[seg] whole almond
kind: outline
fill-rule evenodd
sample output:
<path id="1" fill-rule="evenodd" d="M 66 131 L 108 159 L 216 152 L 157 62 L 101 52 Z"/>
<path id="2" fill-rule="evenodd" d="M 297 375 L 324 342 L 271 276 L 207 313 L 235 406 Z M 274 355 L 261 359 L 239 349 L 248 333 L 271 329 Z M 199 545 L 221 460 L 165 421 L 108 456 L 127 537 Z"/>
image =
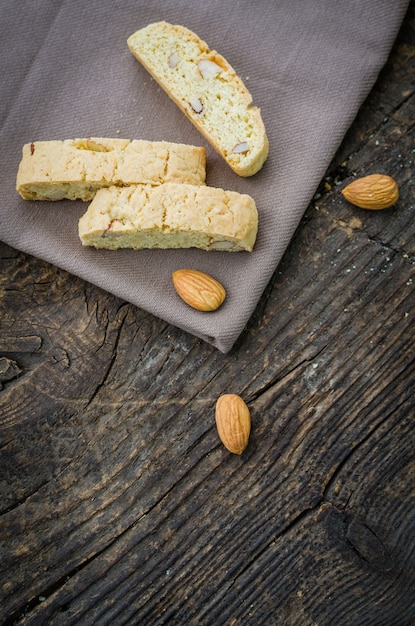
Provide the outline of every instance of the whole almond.
<path id="1" fill-rule="evenodd" d="M 223 444 L 230 452 L 240 455 L 245 449 L 248 443 L 251 427 L 250 412 L 246 404 L 240 396 L 233 394 L 224 394 L 218 398 L 216 405 L 216 425 L 219 436 Z"/>
<path id="2" fill-rule="evenodd" d="M 373 174 L 358 179 L 346 186 L 342 191 L 342 193 L 346 200 L 357 207 L 366 209 L 377 210 L 389 208 L 397 202 L 399 195 L 399 190 L 397 182 L 391 176 L 380 174 Z"/>
<path id="3" fill-rule="evenodd" d="M 213 311 L 219 308 L 225 299 L 226 295 L 225 289 L 216 279 L 205 273 L 197 270 L 189 269 L 181 269 L 173 272 L 172 278 L 174 286 L 178 294 L 189 306 L 200 311 Z"/>

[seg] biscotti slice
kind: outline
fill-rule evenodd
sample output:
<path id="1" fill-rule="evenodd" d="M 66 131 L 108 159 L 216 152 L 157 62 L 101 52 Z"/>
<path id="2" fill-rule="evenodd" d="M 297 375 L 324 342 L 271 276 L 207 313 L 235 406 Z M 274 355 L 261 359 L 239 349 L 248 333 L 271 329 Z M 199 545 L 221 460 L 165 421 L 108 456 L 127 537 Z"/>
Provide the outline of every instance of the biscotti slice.
<path id="1" fill-rule="evenodd" d="M 22 197 L 29 200 L 41 200 L 80 199 L 88 202 L 93 198 L 98 189 L 114 185 L 123 186 L 134 184 L 161 184 L 167 182 L 180 182 L 198 185 L 205 184 L 206 172 L 206 157 L 205 148 L 182 144 L 113 138 L 88 138 L 84 139 L 69 139 L 61 141 L 41 141 L 24 145 L 15 187 Z"/>
<path id="2" fill-rule="evenodd" d="M 79 236 L 83 245 L 109 249 L 130 248 L 134 249 L 151 248 L 188 248 L 193 247 L 205 250 L 252 251 L 256 239 L 258 222 L 257 208 L 253 199 L 247 195 L 212 187 L 173 183 L 167 183 L 156 187 L 148 185 L 136 185 L 124 188 L 114 187 L 99 190 L 83 216 L 79 219 Z"/>
<path id="3" fill-rule="evenodd" d="M 173 25 L 163 21 L 151 24 L 131 35 L 127 41 L 130 50 L 166 92 L 235 172 L 243 177 L 255 174 L 263 165 L 268 155 L 268 141 L 260 110 L 252 105 L 252 96 L 233 68 L 218 52 L 210 50 L 207 44 L 194 33 L 183 26 Z"/>

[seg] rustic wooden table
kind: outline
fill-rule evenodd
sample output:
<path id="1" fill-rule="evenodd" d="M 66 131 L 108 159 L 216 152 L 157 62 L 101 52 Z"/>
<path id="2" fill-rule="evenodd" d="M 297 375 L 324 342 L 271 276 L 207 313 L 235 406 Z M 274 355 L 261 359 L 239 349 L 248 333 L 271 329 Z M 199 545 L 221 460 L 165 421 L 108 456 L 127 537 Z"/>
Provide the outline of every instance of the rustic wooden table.
<path id="1" fill-rule="evenodd" d="M 415 163 L 415 5 L 413 1 L 390 58 L 313 199 L 284 258 L 235 348 L 227 355 L 140 310 L 44 262 L 0 244 L 0 382 L 1 623 L 25 625 L 91 624 L 247 626 L 407 626 L 415 620 L 415 415 L 414 403 L 415 345 Z M 230 455 L 219 442 L 213 418 L 216 398 L 227 391 L 242 394 L 252 413 L 252 436 L 243 456 Z M 395 208 L 375 213 L 348 206 L 339 192 L 352 176 L 381 171 L 397 178 L 401 196 Z"/>

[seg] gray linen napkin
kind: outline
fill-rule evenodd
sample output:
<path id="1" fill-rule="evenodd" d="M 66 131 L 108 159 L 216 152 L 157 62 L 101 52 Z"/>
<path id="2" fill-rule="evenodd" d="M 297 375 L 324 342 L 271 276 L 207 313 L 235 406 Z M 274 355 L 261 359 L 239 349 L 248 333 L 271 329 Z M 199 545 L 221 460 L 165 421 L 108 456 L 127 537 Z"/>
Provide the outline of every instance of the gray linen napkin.
<path id="1" fill-rule="evenodd" d="M 59 0 L 24 0 L 17 2 L 0 0 L 0 116 L 1 191 L 0 212 L 0 239 L 15 248 L 45 260 L 68 271 L 209 342 L 223 352 L 229 351 L 248 321 L 344 135 L 385 62 L 408 6 L 408 0 L 260 0 L 206 1 L 194 4 L 193 0 Z M 86 209 L 86 203 L 65 201 L 55 203 L 23 201 L 14 189 L 22 145 L 33 141 L 98 136 L 174 141 L 207 147 L 207 184 L 253 195 L 259 211 L 259 234 L 253 254 L 186 250 L 164 251 L 98 251 L 81 247 L 77 231 L 78 219 Z M 262 171 L 247 180 L 234 174 L 129 52 L 126 42 L 128 36 L 145 25 L 162 19 L 194 30 L 213 49 L 217 49 L 233 66 L 246 83 L 262 113 L 270 141 L 270 155 Z M 195 312 L 180 301 L 172 286 L 170 273 L 179 268 L 194 268 L 206 271 L 221 281 L 229 293 L 224 305 L 214 313 Z"/>

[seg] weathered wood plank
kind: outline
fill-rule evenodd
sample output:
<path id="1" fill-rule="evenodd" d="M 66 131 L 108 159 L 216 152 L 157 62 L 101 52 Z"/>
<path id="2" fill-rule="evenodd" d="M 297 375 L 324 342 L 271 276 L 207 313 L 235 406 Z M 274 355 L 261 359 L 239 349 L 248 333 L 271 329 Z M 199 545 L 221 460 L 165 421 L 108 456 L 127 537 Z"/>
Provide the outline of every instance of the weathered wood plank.
<path id="1" fill-rule="evenodd" d="M 414 2 L 386 69 L 345 140 L 245 332 L 229 355 L 223 355 L 200 341 L 58 269 L 0 244 L 0 356 L 18 375 L 3 377 L 0 395 L 0 496 L 1 586 L 0 621 L 6 625 L 135 624 L 295 625 L 408 626 L 415 618 L 414 420 L 415 254 L 414 173 L 415 65 Z M 241 458 L 228 454 L 219 441 L 214 426 L 214 405 L 219 394 L 230 391 L 242 394 L 251 409 L 253 426 L 250 444 Z M 376 213 L 353 208 L 342 199 L 340 189 L 352 176 L 381 170 L 396 177 L 402 194 L 396 208 Z"/>

